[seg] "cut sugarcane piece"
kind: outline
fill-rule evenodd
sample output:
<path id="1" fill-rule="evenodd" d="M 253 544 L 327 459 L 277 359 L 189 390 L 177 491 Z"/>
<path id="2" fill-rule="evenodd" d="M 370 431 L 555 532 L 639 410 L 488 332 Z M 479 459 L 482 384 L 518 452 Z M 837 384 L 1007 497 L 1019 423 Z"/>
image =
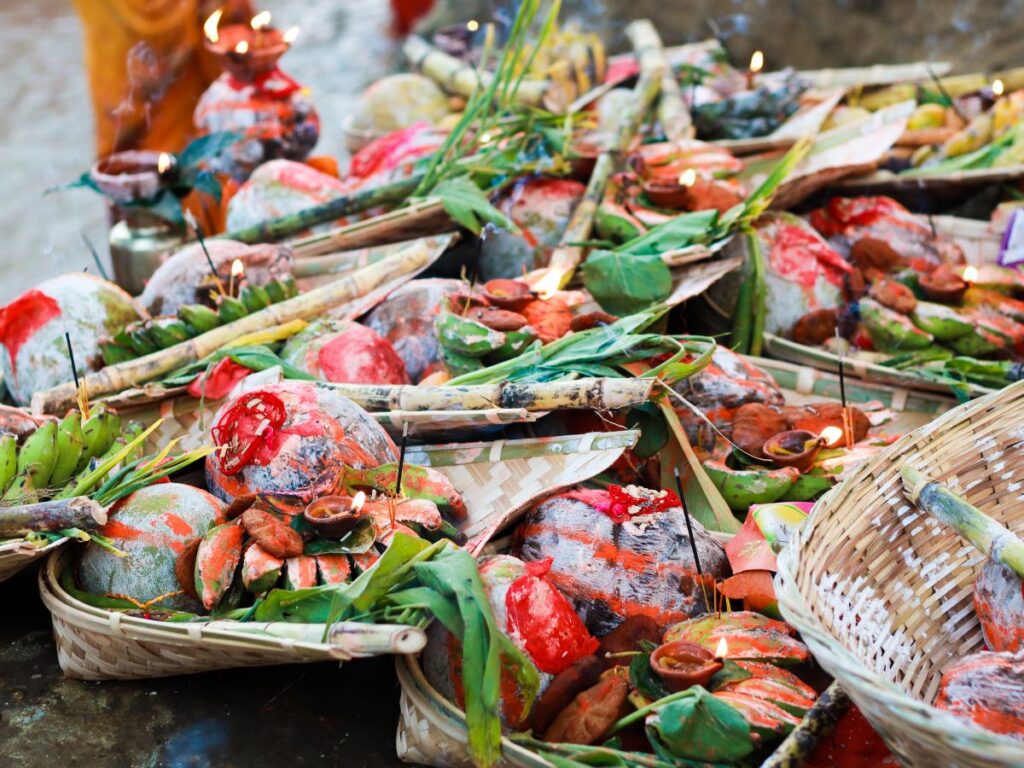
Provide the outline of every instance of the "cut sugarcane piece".
<path id="1" fill-rule="evenodd" d="M 905 492 L 912 503 L 941 522 L 951 527 L 989 558 L 1008 567 L 1019 577 L 1024 577 L 1024 542 L 1004 526 L 956 494 L 943 484 L 933 480 L 910 464 L 905 463 L 900 470 Z"/>
<path id="2" fill-rule="evenodd" d="M 21 536 L 31 532 L 53 532 L 73 528 L 89 531 L 96 530 L 107 522 L 107 513 L 101 504 L 86 497 L 74 497 L 21 505 L 0 507 L 0 537 L 10 537 Z"/>

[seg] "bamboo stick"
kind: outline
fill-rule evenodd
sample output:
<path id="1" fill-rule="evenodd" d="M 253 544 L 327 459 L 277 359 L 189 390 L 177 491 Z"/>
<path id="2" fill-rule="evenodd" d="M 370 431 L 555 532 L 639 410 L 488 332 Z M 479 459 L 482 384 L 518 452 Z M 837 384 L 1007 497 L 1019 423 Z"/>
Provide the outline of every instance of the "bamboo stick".
<path id="1" fill-rule="evenodd" d="M 316 225 L 337 220 L 341 217 L 382 205 L 397 204 L 413 194 L 423 179 L 421 173 L 388 183 L 358 191 L 306 209 L 262 222 L 258 224 L 221 234 L 216 237 L 247 243 L 268 242 L 293 236 Z"/>
<path id="2" fill-rule="evenodd" d="M 900 471 L 905 493 L 911 502 L 941 522 L 948 525 L 994 562 L 1005 565 L 1020 577 L 1024 579 L 1024 542 L 1007 528 L 966 501 L 941 483 L 935 481 L 909 464 L 903 464 Z"/>
<path id="3" fill-rule="evenodd" d="M 552 253 L 548 269 L 541 271 L 542 275 L 534 286 L 538 288 L 542 280 L 546 291 L 564 287 L 568 284 L 576 268 L 583 261 L 583 247 L 577 244 L 590 238 L 595 214 L 603 199 L 606 186 L 612 175 L 618 170 L 636 135 L 648 111 L 659 93 L 663 72 L 662 68 L 648 58 L 635 87 L 632 102 L 621 115 L 612 144 L 599 155 L 583 196 L 573 213 L 558 245 Z"/>
<path id="4" fill-rule="evenodd" d="M 655 27 L 649 19 L 639 19 L 629 24 L 626 28 L 625 33 L 637 54 L 641 69 L 650 68 L 659 68 L 663 71 L 657 108 L 658 119 L 667 138 L 671 141 L 675 141 L 694 138 L 695 132 L 690 111 L 683 99 L 682 91 L 673 71 L 668 65 L 662 41 Z"/>
<path id="5" fill-rule="evenodd" d="M 413 66 L 448 91 L 468 98 L 480 87 L 487 89 L 492 81 L 493 74 L 485 71 L 479 78 L 476 70 L 473 66 L 450 55 L 433 46 L 420 36 L 412 35 L 405 39 L 401 52 Z M 516 94 L 516 102 L 528 106 L 542 106 L 550 85 L 546 80 L 524 79 L 521 83 Z"/>
<path id="6" fill-rule="evenodd" d="M 296 259 L 319 256 L 339 251 L 390 243 L 409 238 L 409 230 L 433 227 L 444 228 L 450 221 L 439 199 L 432 198 L 355 223 L 335 228 L 330 231 L 306 236 L 289 242 Z"/>
<path id="7" fill-rule="evenodd" d="M 81 379 L 88 397 L 93 398 L 123 390 L 168 373 L 180 367 L 205 357 L 242 335 L 262 330 L 298 319 L 311 319 L 328 310 L 364 296 L 377 287 L 427 266 L 438 254 L 421 241 L 416 241 L 408 247 L 377 263 L 303 294 L 276 304 L 176 345 L 124 363 L 106 367 Z M 72 381 L 53 388 L 36 393 L 31 404 L 35 413 L 59 412 L 73 405 L 77 391 Z"/>
<path id="8" fill-rule="evenodd" d="M 849 709 L 852 702 L 837 682 L 833 682 L 818 698 L 799 724 L 767 759 L 761 764 L 761 768 L 799 768 L 813 754 L 821 740 L 832 732 L 841 718 Z"/>
<path id="9" fill-rule="evenodd" d="M 344 273 L 380 262 L 400 248 L 416 242 L 424 242 L 430 247 L 443 252 L 459 239 L 459 232 L 450 232 L 439 235 L 430 235 L 401 242 L 394 242 L 354 248 L 350 250 L 341 250 L 297 261 L 293 269 L 293 276 L 299 279 Z"/>
<path id="10" fill-rule="evenodd" d="M 84 530 L 95 530 L 107 522 L 107 513 L 101 504 L 86 497 L 79 496 L 65 499 L 57 499 L 36 503 L 5 507 L 0 507 L 0 536 L 19 536 L 33 532 L 55 532 L 72 528 L 78 528 Z"/>
<path id="11" fill-rule="evenodd" d="M 428 387 L 412 385 L 367 385 L 332 383 L 324 384 L 335 389 L 368 411 L 480 410 L 498 408 L 523 408 L 529 411 L 543 411 L 557 409 L 586 409 L 615 410 L 643 403 L 649 398 L 654 380 L 635 378 L 583 378 L 570 380 L 540 383 L 502 382 L 490 384 L 454 387 Z"/>

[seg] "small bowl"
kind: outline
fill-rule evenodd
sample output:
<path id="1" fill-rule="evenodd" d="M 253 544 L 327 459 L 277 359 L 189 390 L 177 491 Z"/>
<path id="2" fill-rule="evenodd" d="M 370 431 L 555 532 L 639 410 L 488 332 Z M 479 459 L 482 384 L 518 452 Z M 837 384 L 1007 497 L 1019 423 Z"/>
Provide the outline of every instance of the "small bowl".
<path id="1" fill-rule="evenodd" d="M 689 202 L 690 192 L 689 187 L 674 183 L 657 180 L 643 181 L 643 189 L 646 196 L 654 205 L 664 208 L 679 210 L 684 209 Z"/>
<path id="2" fill-rule="evenodd" d="M 483 295 L 490 303 L 500 308 L 518 312 L 524 308 L 536 298 L 534 293 L 528 284 L 521 280 L 498 278 L 487 281 L 483 287 Z"/>
<path id="3" fill-rule="evenodd" d="M 808 430 L 788 430 L 777 434 L 765 441 L 762 451 L 766 457 L 776 464 L 783 467 L 793 467 L 803 472 L 809 469 L 813 464 L 822 447 L 823 442 L 818 435 Z"/>
<path id="4" fill-rule="evenodd" d="M 368 512 L 365 503 L 358 512 L 352 510 L 353 498 L 346 495 L 332 495 L 319 498 L 307 505 L 303 512 L 304 519 L 322 536 L 330 538 L 339 538 L 350 532 L 362 520 L 368 517 Z"/>
<path id="5" fill-rule="evenodd" d="M 723 662 L 715 658 L 711 652 L 698 644 L 682 640 L 662 644 L 652 653 L 650 659 L 651 668 L 666 684 L 672 691 L 681 691 L 696 685 L 706 686 L 716 672 L 723 668 Z M 668 663 L 669 658 L 677 662 L 673 664 Z"/>
<path id="6" fill-rule="evenodd" d="M 259 30 L 252 30 L 248 24 L 231 24 L 218 28 L 218 41 L 213 42 L 208 39 L 204 41 L 205 48 L 215 57 L 222 68 L 230 73 L 235 80 L 247 83 L 271 72 L 275 69 L 281 56 L 289 50 L 290 45 L 284 38 L 284 34 L 280 29 L 270 27 Z M 248 49 L 243 53 L 236 51 L 236 46 L 241 42 L 248 44 Z"/>
<path id="7" fill-rule="evenodd" d="M 918 286 L 922 294 L 931 301 L 948 304 L 958 304 L 962 299 L 969 286 L 963 278 L 950 270 L 940 268 L 929 274 L 922 274 L 918 279 Z"/>
<path id="8" fill-rule="evenodd" d="M 160 152 L 139 150 L 114 153 L 98 160 L 90 170 L 90 177 L 94 184 L 115 203 L 126 204 L 154 199 L 162 189 L 162 180 L 158 168 Z"/>

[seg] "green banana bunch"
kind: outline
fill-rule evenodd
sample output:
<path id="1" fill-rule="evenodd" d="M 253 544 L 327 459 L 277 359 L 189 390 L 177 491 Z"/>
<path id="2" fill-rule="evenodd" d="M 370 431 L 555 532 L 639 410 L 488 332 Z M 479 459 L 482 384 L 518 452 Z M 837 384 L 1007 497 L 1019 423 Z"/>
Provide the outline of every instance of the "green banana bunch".
<path id="1" fill-rule="evenodd" d="M 58 488 L 64 486 L 74 473 L 85 446 L 84 434 L 82 429 L 81 412 L 77 410 L 70 410 L 58 426 L 56 441 L 57 458 L 50 479 L 50 486 Z"/>
<path id="2" fill-rule="evenodd" d="M 0 437 L 0 494 L 5 493 L 13 481 L 17 472 L 17 438 L 13 435 L 7 434 Z"/>
<path id="3" fill-rule="evenodd" d="M 101 341 L 100 349 L 105 365 L 114 365 L 167 348 L 263 309 L 271 305 L 299 295 L 295 280 L 290 277 L 283 280 L 275 279 L 262 286 L 246 285 L 240 290 L 239 297 L 221 296 L 217 310 L 198 304 L 183 305 L 178 310 L 177 316 L 163 316 L 130 324 L 113 336 Z"/>
<path id="4" fill-rule="evenodd" d="M 17 455 L 17 473 L 12 483 L 3 496 L 3 500 L 18 502 L 33 498 L 36 492 L 46 488 L 57 462 L 57 446 L 56 442 L 58 425 L 56 421 L 51 420 L 44 423 L 26 438 Z"/>
<path id="5" fill-rule="evenodd" d="M 108 449 L 120 430 L 120 418 L 116 413 L 105 408 L 101 405 L 93 409 L 88 419 L 82 424 L 83 442 L 83 449 L 72 473 L 76 475 L 82 472 L 92 459 L 105 453 Z"/>

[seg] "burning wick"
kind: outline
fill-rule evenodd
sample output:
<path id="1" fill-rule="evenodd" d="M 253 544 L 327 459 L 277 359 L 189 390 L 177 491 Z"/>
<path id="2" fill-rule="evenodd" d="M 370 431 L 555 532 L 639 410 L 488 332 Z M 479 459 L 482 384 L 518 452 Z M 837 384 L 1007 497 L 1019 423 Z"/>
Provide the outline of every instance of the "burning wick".
<path id="1" fill-rule="evenodd" d="M 755 50 L 752 55 L 746 78 L 748 90 L 753 88 L 754 76 L 761 71 L 764 65 L 764 53 L 760 50 Z"/>
<path id="2" fill-rule="evenodd" d="M 554 296 L 560 288 L 565 273 L 561 270 L 549 267 L 545 270 L 545 274 L 538 280 L 533 287 L 538 296 L 542 300 L 547 300 Z"/>
<path id="3" fill-rule="evenodd" d="M 690 187 L 694 185 L 697 179 L 697 174 L 695 169 L 690 168 L 684 171 L 680 176 L 678 182 L 682 187 Z"/>
<path id="4" fill-rule="evenodd" d="M 471 32 L 476 32 L 479 28 L 479 22 L 475 20 L 469 20 L 466 25 L 467 30 Z"/>
<path id="5" fill-rule="evenodd" d="M 223 296 L 225 292 L 223 284 L 206 245 L 203 232 L 201 227 L 190 210 L 185 210 L 184 215 L 185 220 L 193 229 L 208 263 L 212 275 L 216 283 L 219 293 Z"/>
<path id="6" fill-rule="evenodd" d="M 223 11 L 219 8 L 208 17 L 203 26 L 204 34 L 211 43 L 217 43 L 219 39 L 219 34 L 218 27 Z"/>
<path id="7" fill-rule="evenodd" d="M 174 164 L 174 159 L 169 153 L 161 152 L 158 157 L 157 164 L 157 169 L 158 175 L 163 176 L 171 170 Z"/>
<path id="8" fill-rule="evenodd" d="M 1002 80 L 998 78 L 993 80 L 991 87 L 992 95 L 997 98 L 1003 95 L 1005 86 Z"/>
<path id="9" fill-rule="evenodd" d="M 972 266 L 968 266 L 964 269 L 963 276 L 963 280 L 969 284 L 974 283 L 978 278 L 978 271 L 976 267 Z"/>
<path id="10" fill-rule="evenodd" d="M 246 40 L 242 40 L 235 46 L 234 51 L 236 54 L 243 55 L 247 53 L 249 49 L 249 44 Z"/>
<path id="11" fill-rule="evenodd" d="M 300 28 L 297 26 L 293 26 L 283 33 L 282 38 L 287 45 L 291 45 L 297 38 L 300 32 Z"/>
<path id="12" fill-rule="evenodd" d="M 269 25 L 271 20 L 271 13 L 268 11 L 263 11 L 258 13 L 251 19 L 250 24 L 251 28 L 255 31 L 261 30 Z"/>
<path id="13" fill-rule="evenodd" d="M 835 426 L 828 426 L 820 433 L 820 439 L 826 448 L 833 448 L 838 446 L 844 435 L 843 429 Z"/>
<path id="14" fill-rule="evenodd" d="M 485 132 L 481 135 L 479 140 L 481 145 L 485 145 L 490 143 L 493 139 L 490 133 Z"/>
<path id="15" fill-rule="evenodd" d="M 230 272 L 228 292 L 229 295 L 234 296 L 235 281 L 238 279 L 239 284 L 238 286 L 241 290 L 240 279 L 244 272 L 244 265 L 242 261 L 236 258 L 232 263 Z"/>
<path id="16" fill-rule="evenodd" d="M 366 500 L 366 495 L 363 491 L 359 491 L 352 499 L 350 512 L 353 514 L 357 514 L 362 508 Z"/>
<path id="17" fill-rule="evenodd" d="M 728 651 L 728 644 L 725 637 L 721 637 L 718 643 L 714 655 L 716 659 L 723 659 L 727 657 Z"/>

